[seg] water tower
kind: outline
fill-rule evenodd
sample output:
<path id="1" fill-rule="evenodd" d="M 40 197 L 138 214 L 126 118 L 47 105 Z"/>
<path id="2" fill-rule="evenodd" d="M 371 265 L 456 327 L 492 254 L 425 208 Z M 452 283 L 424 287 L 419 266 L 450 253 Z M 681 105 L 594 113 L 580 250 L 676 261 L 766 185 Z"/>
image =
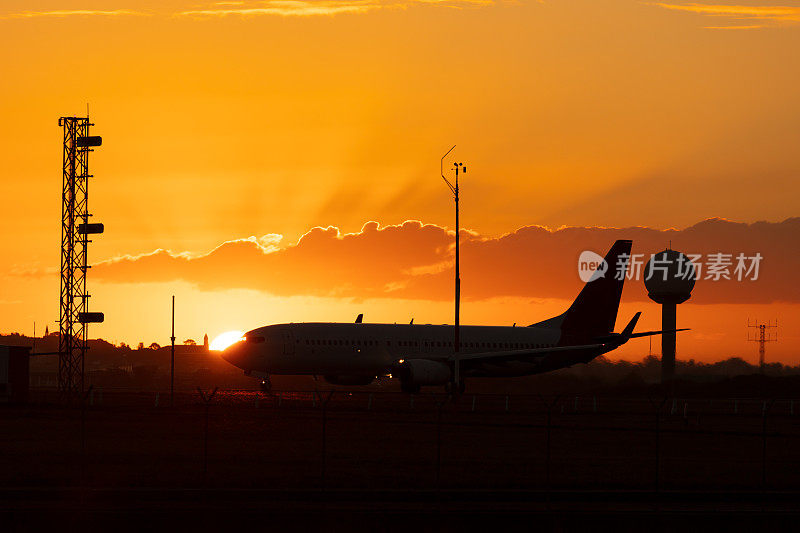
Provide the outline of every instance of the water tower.
<path id="1" fill-rule="evenodd" d="M 654 254 L 648 262 L 644 271 L 645 285 L 648 291 L 648 296 L 654 301 L 662 305 L 662 375 L 662 383 L 669 381 L 674 377 L 675 371 L 676 345 L 676 311 L 677 305 L 689 299 L 695 283 L 696 269 L 687 256 L 669 248 L 661 252 Z"/>

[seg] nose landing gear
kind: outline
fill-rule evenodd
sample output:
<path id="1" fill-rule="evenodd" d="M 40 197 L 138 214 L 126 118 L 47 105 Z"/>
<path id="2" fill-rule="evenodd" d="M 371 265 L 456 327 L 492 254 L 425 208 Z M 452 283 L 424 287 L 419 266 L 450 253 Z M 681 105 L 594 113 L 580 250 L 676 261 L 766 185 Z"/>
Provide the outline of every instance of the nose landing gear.
<path id="1" fill-rule="evenodd" d="M 450 395 L 455 399 L 457 398 L 465 392 L 465 382 L 463 379 L 456 383 L 453 381 L 448 382 L 445 386 L 445 392 Z"/>
<path id="2" fill-rule="evenodd" d="M 401 381 L 401 391 L 405 393 L 415 394 L 419 394 L 421 390 L 421 386 L 420 385 L 416 385 L 403 383 Z"/>

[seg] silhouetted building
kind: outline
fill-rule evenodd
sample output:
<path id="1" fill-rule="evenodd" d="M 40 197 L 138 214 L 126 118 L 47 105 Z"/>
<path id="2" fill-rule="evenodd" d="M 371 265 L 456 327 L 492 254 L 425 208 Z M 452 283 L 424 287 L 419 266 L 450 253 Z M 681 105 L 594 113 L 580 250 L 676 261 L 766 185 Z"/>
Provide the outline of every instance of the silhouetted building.
<path id="1" fill-rule="evenodd" d="M 30 349 L 26 347 L 14 346 L 0 346 L 0 402 L 18 404 L 27 402 L 29 387 L 29 375 Z"/>

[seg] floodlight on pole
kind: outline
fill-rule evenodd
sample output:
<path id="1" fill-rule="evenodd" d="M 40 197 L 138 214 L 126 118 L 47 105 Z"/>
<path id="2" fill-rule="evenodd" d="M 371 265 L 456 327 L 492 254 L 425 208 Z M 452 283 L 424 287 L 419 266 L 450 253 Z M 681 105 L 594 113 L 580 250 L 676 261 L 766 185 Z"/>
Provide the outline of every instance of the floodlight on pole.
<path id="1" fill-rule="evenodd" d="M 460 362 L 459 358 L 460 346 L 460 337 L 459 333 L 460 325 L 460 236 L 459 213 L 459 187 L 458 180 L 459 172 L 466 173 L 466 167 L 463 163 L 457 162 L 453 164 L 453 170 L 455 173 L 454 183 L 452 183 L 445 177 L 443 163 L 445 158 L 452 152 L 456 145 L 453 145 L 442 157 L 440 161 L 440 170 L 441 176 L 453 195 L 455 203 L 455 309 L 454 336 L 454 357 L 453 390 L 457 394 L 460 390 L 461 385 L 460 374 Z"/>
<path id="2" fill-rule="evenodd" d="M 175 332 L 175 296 L 172 294 L 172 327 L 170 341 L 171 339 L 170 379 L 170 406 L 174 408 L 174 386 L 175 364 L 175 339 L 176 341 Z"/>

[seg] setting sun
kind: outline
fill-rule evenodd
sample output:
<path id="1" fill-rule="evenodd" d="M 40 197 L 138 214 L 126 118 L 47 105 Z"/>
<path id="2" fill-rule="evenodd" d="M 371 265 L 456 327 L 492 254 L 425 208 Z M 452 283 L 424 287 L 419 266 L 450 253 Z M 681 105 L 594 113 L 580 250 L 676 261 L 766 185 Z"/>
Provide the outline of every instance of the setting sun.
<path id="1" fill-rule="evenodd" d="M 209 349 L 213 351 L 221 351 L 225 349 L 229 346 L 237 342 L 243 338 L 244 333 L 240 331 L 228 331 L 217 336 L 209 345 Z"/>

